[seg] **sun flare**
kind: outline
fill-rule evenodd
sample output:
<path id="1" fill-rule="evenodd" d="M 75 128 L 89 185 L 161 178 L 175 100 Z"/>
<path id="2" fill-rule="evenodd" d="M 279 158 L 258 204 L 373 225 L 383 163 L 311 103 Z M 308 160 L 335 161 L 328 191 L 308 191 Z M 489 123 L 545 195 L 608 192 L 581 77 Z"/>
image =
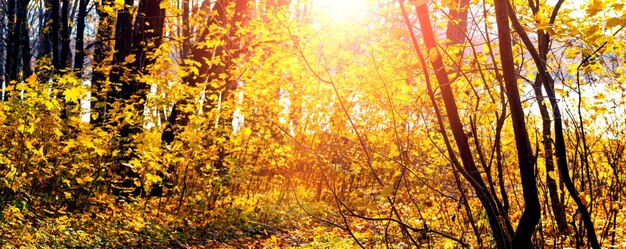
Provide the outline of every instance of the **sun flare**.
<path id="1" fill-rule="evenodd" d="M 331 16 L 333 20 L 338 21 L 344 22 L 349 21 L 353 21 L 361 17 L 363 17 L 366 12 L 367 8 L 367 4 L 366 0 L 319 0 L 320 6 L 327 14 Z"/>

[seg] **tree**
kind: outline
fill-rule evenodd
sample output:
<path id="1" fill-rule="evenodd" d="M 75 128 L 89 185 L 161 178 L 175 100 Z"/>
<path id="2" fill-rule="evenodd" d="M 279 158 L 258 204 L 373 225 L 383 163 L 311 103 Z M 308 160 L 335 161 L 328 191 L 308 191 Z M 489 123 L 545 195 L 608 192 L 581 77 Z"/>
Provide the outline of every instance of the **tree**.
<path id="1" fill-rule="evenodd" d="M 503 212 L 502 205 L 497 203 L 493 196 L 487 191 L 487 187 L 482 178 L 475 164 L 468 141 L 458 114 L 458 108 L 450 85 L 450 81 L 444 67 L 443 61 L 441 55 L 436 50 L 436 43 L 428 15 L 428 11 L 425 4 L 419 4 L 416 8 L 426 45 L 430 53 L 436 54 L 435 60 L 431 60 L 440 89 L 442 93 L 446 111 L 453 136 L 458 148 L 464 168 L 466 179 L 471 183 L 487 213 L 492 230 L 492 234 L 496 239 L 497 244 L 499 248 L 509 248 L 511 241 L 512 228 L 508 220 Z M 418 43 L 414 40 L 415 47 L 419 55 L 421 53 Z M 405 12 L 405 20 L 409 28 L 412 27 Z M 522 170 L 529 166 L 531 170 L 533 165 L 521 165 Z M 424 71 L 428 70 L 422 58 Z M 452 157 L 454 152 L 449 148 L 449 152 Z M 523 125 L 523 112 L 521 115 Z M 434 100 L 433 95 L 430 100 Z M 531 154 L 523 156 L 533 156 Z"/>
<path id="2" fill-rule="evenodd" d="M 86 22 L 87 12 L 87 8 L 90 1 L 86 0 L 79 0 L 77 20 L 76 31 L 76 44 L 75 46 L 76 50 L 74 60 L 74 71 L 82 71 L 84 63 L 85 55 L 84 34 Z M 85 72 L 81 72 L 81 76 L 85 74 Z"/>
<path id="3" fill-rule="evenodd" d="M 206 103 L 204 107 L 208 110 L 212 110 L 217 107 L 218 101 L 224 101 L 228 99 L 237 85 L 237 80 L 232 78 L 224 78 L 228 73 L 229 68 L 235 66 L 232 60 L 237 58 L 243 51 L 241 47 L 240 39 L 237 33 L 240 27 L 245 26 L 246 20 L 249 16 L 248 9 L 249 1 L 219 1 L 212 5 L 205 1 L 200 8 L 202 13 L 207 16 L 206 21 L 209 27 L 231 27 L 224 33 L 220 33 L 212 34 L 210 28 L 204 28 L 198 37 L 202 38 L 204 37 L 210 40 L 215 39 L 222 40 L 226 44 L 213 47 L 200 43 L 196 47 L 192 47 L 190 51 L 192 62 L 201 64 L 199 66 L 189 65 L 194 70 L 182 81 L 192 87 L 196 87 L 200 83 L 209 83 L 209 86 L 204 90 L 211 96 L 218 95 L 222 96 L 222 100 L 220 100 L 210 97 L 206 99 Z M 190 114 L 180 109 L 186 109 L 185 105 L 189 104 L 188 100 L 182 100 L 174 105 L 174 108 L 168 119 L 170 121 L 162 135 L 162 139 L 165 143 L 169 143 L 173 142 L 176 136 L 176 125 L 186 125 Z M 207 62 L 215 59 L 221 61 L 214 65 Z M 235 8 L 233 12 L 227 10 L 231 8 Z M 226 118 L 224 123 L 228 123 L 228 118 Z M 214 16 L 208 13 L 215 12 Z"/>
<path id="4" fill-rule="evenodd" d="M 514 56 L 512 51 L 511 42 L 510 27 L 508 21 L 509 13 L 508 2 L 504 1 L 495 1 L 494 4 L 498 29 L 500 54 L 506 88 L 511 111 L 518 157 L 524 200 L 526 205 L 513 239 L 513 248 L 528 248 L 532 247 L 532 237 L 541 215 L 536 180 L 534 173 L 535 158 L 534 158 L 524 119 L 524 113 L 519 94 L 516 75 L 513 60 Z"/>
<path id="5" fill-rule="evenodd" d="M 5 70 L 5 80 L 9 85 L 13 81 L 20 79 L 20 75 L 23 80 L 31 74 L 30 56 L 30 42 L 27 18 L 27 7 L 30 1 L 28 0 L 7 0 L 5 12 L 7 17 L 7 38 Z M 6 100 L 8 94 L 4 96 Z"/>
<path id="6" fill-rule="evenodd" d="M 553 111 L 553 116 L 555 124 L 555 146 L 557 155 L 557 163 L 561 178 L 574 201 L 577 205 L 581 213 L 581 217 L 587 232 L 587 237 L 592 248 L 601 248 L 597 240 L 593 223 L 590 215 L 582 201 L 569 175 L 569 170 L 567 164 L 567 155 L 563 132 L 563 128 L 561 114 L 560 110 L 553 87 L 554 81 L 548 72 L 545 62 L 541 60 L 541 56 L 528 37 L 519 22 L 511 5 L 509 4 L 502 7 L 507 7 L 509 17 L 512 21 L 513 25 L 523 41 L 532 57 L 534 62 L 539 70 L 538 75 L 546 92 L 547 92 Z M 556 11 L 561 4 L 557 3 Z M 552 16 L 556 16 L 557 12 L 553 12 Z M 556 17 L 551 17 L 550 20 L 552 20 Z"/>
<path id="7" fill-rule="evenodd" d="M 134 185 L 137 174 L 130 165 L 133 159 L 137 159 L 135 136 L 141 132 L 143 124 L 143 115 L 148 87 L 146 83 L 138 80 L 138 76 L 147 72 L 148 67 L 154 62 L 153 54 L 160 45 L 163 35 L 165 12 L 160 6 L 161 0 L 143 0 L 139 2 L 137 15 L 133 26 L 132 23 L 133 17 L 131 11 L 132 1 L 128 0 L 123 8 L 118 14 L 116 26 L 115 46 L 116 50 L 113 62 L 119 65 L 113 69 L 110 80 L 113 84 L 111 91 L 111 96 L 106 96 L 110 106 L 120 103 L 122 107 L 131 106 L 130 110 L 135 113 L 134 118 L 112 116 L 110 122 L 119 129 L 119 147 L 120 153 L 116 172 L 122 176 L 122 185 L 120 191 L 130 190 L 138 194 L 144 191 L 143 187 Z"/>
<path id="8" fill-rule="evenodd" d="M 626 236 L 622 220 L 625 179 L 623 175 L 626 80 L 625 71 L 626 39 L 623 3 L 607 0 L 588 0 L 582 6 L 564 1 L 378 1 L 118 0 L 0 0 L 0 65 L 8 97 L 0 105 L 0 244 L 12 247 L 177 247 L 181 245 L 205 247 L 282 247 L 289 246 L 353 248 L 357 247 L 476 248 L 619 247 Z M 91 96 L 90 122 L 85 122 L 87 96 Z"/>
<path id="9" fill-rule="evenodd" d="M 90 117 L 90 122 L 95 126 L 100 126 L 103 124 L 107 110 L 107 99 L 110 93 L 110 86 L 105 82 L 107 81 L 108 61 L 109 53 L 111 46 L 109 40 L 112 40 L 111 33 L 113 20 L 109 11 L 113 9 L 113 1 L 107 0 L 102 0 L 97 3 L 98 25 L 96 36 L 96 40 L 94 44 L 94 56 L 93 60 L 94 68 L 92 78 L 92 87 L 90 105 L 91 114 Z"/>
<path id="10" fill-rule="evenodd" d="M 5 72 L 4 74 L 5 68 L 5 55 L 6 51 L 5 34 L 6 26 L 5 22 L 5 18 L 3 17 L 4 18 L 0 18 L 0 78 L 4 83 Z M 0 13 L 2 13 L 4 17 L 5 15 L 6 17 L 5 8 L 5 3 L 3 3 L 0 7 Z"/>

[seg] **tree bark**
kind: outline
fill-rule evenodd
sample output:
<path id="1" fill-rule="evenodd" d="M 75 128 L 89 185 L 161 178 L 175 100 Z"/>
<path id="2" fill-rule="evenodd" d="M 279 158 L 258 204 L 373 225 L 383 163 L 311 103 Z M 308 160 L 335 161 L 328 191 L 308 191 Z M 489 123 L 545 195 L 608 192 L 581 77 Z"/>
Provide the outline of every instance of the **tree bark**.
<path id="1" fill-rule="evenodd" d="M 50 57 L 52 52 L 51 33 L 51 29 L 50 25 L 52 12 L 51 9 L 50 1 L 43 1 L 41 8 L 42 14 L 39 18 L 40 23 L 39 32 L 39 39 L 37 51 L 37 58 L 38 60 L 47 56 Z"/>
<path id="2" fill-rule="evenodd" d="M 494 5 L 496 16 L 496 20 L 498 31 L 500 56 L 505 83 L 506 93 L 509 101 L 516 145 L 525 206 L 513 239 L 513 248 L 532 248 L 532 236 L 540 219 L 541 212 L 540 205 L 534 172 L 535 159 L 533 154 L 529 137 L 525 125 L 525 120 L 524 113 L 519 94 L 517 83 L 517 76 L 514 66 L 514 55 L 512 50 L 510 29 L 508 17 L 507 0 L 495 0 Z"/>
<path id="3" fill-rule="evenodd" d="M 5 73 L 5 81 L 8 86 L 12 81 L 23 80 L 31 74 L 30 61 L 31 61 L 30 44 L 27 15 L 29 0 L 8 0 L 6 5 L 7 27 L 7 43 L 6 50 Z M 11 94 L 7 91 L 5 94 L 5 99 Z"/>
<path id="4" fill-rule="evenodd" d="M 128 5 L 118 15 L 116 35 L 116 47 L 115 62 L 118 67 L 116 72 L 112 74 L 112 82 L 121 84 L 119 91 L 115 92 L 114 98 L 107 98 L 108 100 L 121 102 L 122 106 L 131 104 L 135 113 L 133 120 L 124 120 L 124 117 L 113 117 L 112 123 L 119 128 L 120 140 L 118 146 L 121 154 L 116 159 L 118 163 L 118 173 L 123 177 L 123 188 L 135 187 L 132 194 L 145 194 L 143 187 L 133 186 L 134 178 L 138 176 L 132 168 L 125 166 L 133 159 L 138 158 L 134 137 L 142 131 L 144 107 L 148 86 L 145 82 L 138 81 L 137 76 L 147 72 L 146 68 L 156 60 L 152 56 L 161 43 L 163 35 L 165 12 L 160 6 L 161 0 L 139 0 L 137 16 L 133 25 L 132 23 L 132 15 L 129 11 L 133 1 L 127 0 Z M 129 59 L 132 54 L 135 60 Z M 127 71 L 119 67 L 126 67 Z"/>
<path id="5" fill-rule="evenodd" d="M 435 71 L 435 75 L 439 84 L 452 134 L 455 140 L 462 164 L 469 175 L 471 179 L 467 179 L 472 185 L 481 203 L 485 209 L 493 235 L 499 248 L 510 248 L 510 234 L 512 234 L 512 229 L 509 223 L 505 222 L 508 218 L 503 216 L 494 200 L 493 196 L 490 195 L 474 161 L 471 149 L 460 118 L 454 96 L 441 54 L 437 50 L 436 43 L 426 4 L 423 4 L 416 7 L 417 14 L 422 32 L 425 44 L 428 50 L 436 54 L 434 60 L 431 60 L 431 64 Z"/>
<path id="6" fill-rule="evenodd" d="M 6 58 L 5 60 L 6 53 L 5 32 L 6 25 L 5 24 L 5 19 L 2 17 L 0 17 L 0 83 L 1 85 L 4 81 L 5 71 L 5 66 Z M 5 11 L 4 11 L 6 7 L 5 5 L 0 5 L 0 10 L 1 16 L 5 16 Z M 3 101 L 2 96 L 0 96 L 0 101 Z"/>
<path id="7" fill-rule="evenodd" d="M 30 0 L 22 0 L 18 6 L 18 24 L 20 31 L 19 40 L 20 38 L 20 52 L 22 63 L 22 69 L 21 71 L 23 80 L 30 76 L 32 72 L 31 67 L 31 61 L 30 40 L 28 24 L 28 7 Z"/>
<path id="8" fill-rule="evenodd" d="M 75 48 L 74 67 L 74 71 L 79 71 L 79 75 L 84 76 L 83 67 L 85 55 L 84 39 L 84 35 L 86 18 L 87 5 L 89 4 L 89 0 L 79 0 L 79 4 L 76 25 L 76 35 L 75 42 L 76 40 Z"/>
<path id="9" fill-rule="evenodd" d="M 458 0 L 454 6 L 450 8 L 449 15 L 450 19 L 447 25 L 446 36 L 450 44 L 460 44 L 464 42 L 466 37 L 467 25 L 467 19 L 469 3 L 469 0 Z"/>
<path id="10" fill-rule="evenodd" d="M 126 70 L 129 65 L 124 61 L 132 52 L 132 36 L 133 32 L 131 6 L 132 8 L 134 0 L 125 0 L 123 9 L 119 10 L 117 14 L 117 19 L 115 29 L 115 44 L 114 46 L 115 52 L 113 56 L 113 66 L 111 71 L 110 80 L 112 84 L 119 84 L 126 78 L 124 75 Z M 107 100 L 109 106 L 113 104 L 117 99 L 122 97 L 121 91 L 116 89 L 118 88 L 111 85 L 110 91 L 110 95 Z"/>
<path id="11" fill-rule="evenodd" d="M 132 31 L 132 53 L 135 58 L 134 62 L 130 63 L 131 75 L 122 80 L 121 89 L 119 96 L 120 100 L 133 105 L 137 117 L 142 117 L 143 115 L 147 91 L 149 88 L 148 84 L 136 80 L 134 76 L 146 72 L 147 66 L 154 63 L 153 52 L 160 46 L 163 33 L 165 11 L 159 7 L 161 0 L 140 0 L 138 8 L 138 13 Z M 138 134 L 144 124 L 136 119 L 137 123 L 130 125 L 124 125 L 120 131 L 120 134 L 123 139 L 132 139 L 132 136 Z"/>
<path id="12" fill-rule="evenodd" d="M 52 60 L 53 66 L 55 70 L 59 70 L 61 68 L 60 51 L 59 35 L 60 27 L 60 18 L 59 14 L 60 10 L 60 2 L 57 0 L 47 0 L 50 7 L 50 20 L 46 23 L 51 29 L 51 33 L 49 33 L 50 38 L 51 42 L 52 54 Z"/>
<path id="13" fill-rule="evenodd" d="M 552 76 L 548 73 L 545 61 L 541 60 L 540 56 L 530 39 L 519 22 L 511 5 L 507 2 L 508 13 L 508 17 L 511 21 L 516 31 L 532 57 L 534 62 L 538 69 L 538 75 L 547 94 L 552 108 L 555 127 L 555 147 L 557 159 L 557 165 L 559 169 L 560 176 L 566 188 L 577 205 L 580 212 L 583 223 L 587 232 L 587 238 L 592 248 L 599 249 L 600 247 L 592 220 L 587 208 L 582 201 L 578 192 L 569 174 L 569 169 L 567 163 L 567 155 L 563 129 L 561 114 L 554 89 Z M 551 19 L 552 23 L 557 14 L 553 12 Z"/>
<path id="14" fill-rule="evenodd" d="M 188 54 L 190 53 L 191 45 L 191 37 L 189 20 L 190 14 L 190 5 L 189 0 L 182 0 L 182 14 L 181 18 L 182 32 L 183 40 L 180 54 L 181 58 L 187 58 Z"/>
<path id="15" fill-rule="evenodd" d="M 539 108 L 542 119 L 542 131 L 544 151 L 546 176 L 546 183 L 548 188 L 551 207 L 559 232 L 563 234 L 567 232 L 567 223 L 563 204 L 562 204 L 558 194 L 558 188 L 556 180 L 552 177 L 550 173 L 555 172 L 553 143 L 551 127 L 551 119 L 549 113 L 543 94 L 541 81 L 539 75 L 536 75 L 536 79 L 533 85 L 535 95 L 537 98 Z M 549 49 L 550 39 L 549 35 L 544 30 L 537 30 L 539 54 L 542 61 L 546 61 Z"/>
<path id="16" fill-rule="evenodd" d="M 61 48 L 59 66 L 58 70 L 65 70 L 70 66 L 69 62 L 70 54 L 70 37 L 69 14 L 69 7 L 70 3 L 69 0 L 62 0 L 63 4 L 61 11 L 61 25 L 60 30 Z"/>
<path id="17" fill-rule="evenodd" d="M 17 79 L 18 72 L 18 60 L 17 62 L 19 47 L 19 39 L 20 29 L 15 27 L 19 26 L 16 23 L 16 1 L 20 0 L 7 0 L 6 6 L 7 28 L 7 47 L 5 66 L 5 79 L 7 86 L 12 81 Z"/>

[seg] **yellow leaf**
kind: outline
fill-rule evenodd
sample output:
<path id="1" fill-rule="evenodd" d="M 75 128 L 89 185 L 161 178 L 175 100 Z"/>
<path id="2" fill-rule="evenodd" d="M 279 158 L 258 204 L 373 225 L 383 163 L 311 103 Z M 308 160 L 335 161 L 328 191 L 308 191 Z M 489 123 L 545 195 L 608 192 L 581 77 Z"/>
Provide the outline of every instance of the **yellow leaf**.
<path id="1" fill-rule="evenodd" d="M 22 91 L 22 90 L 26 90 L 28 89 L 28 85 L 22 82 L 21 82 L 16 85 L 16 89 Z"/>
<path id="2" fill-rule="evenodd" d="M 600 0 L 594 0 L 587 4 L 587 6 L 586 11 L 589 16 L 595 16 L 598 12 L 602 11 L 605 7 L 602 1 Z"/>
<path id="3" fill-rule="evenodd" d="M 10 167 L 10 171 L 5 176 L 5 182 L 7 179 L 12 180 L 15 176 L 17 172 L 17 169 L 15 167 L 11 166 Z"/>
<path id="4" fill-rule="evenodd" d="M 83 183 L 88 183 L 93 181 L 93 177 L 92 177 L 88 175 L 89 176 L 81 177 L 83 178 L 77 177 L 76 180 L 79 185 L 85 184 Z"/>
<path id="5" fill-rule="evenodd" d="M 380 195 L 384 197 L 388 197 L 392 195 L 394 193 L 394 189 L 393 186 L 389 186 L 385 188 L 380 192 Z"/>
<path id="6" fill-rule="evenodd" d="M 28 150 L 33 150 L 34 147 L 30 141 L 25 141 L 25 145 Z"/>
<path id="7" fill-rule="evenodd" d="M 26 129 L 26 133 L 31 134 L 35 133 L 34 132 L 35 127 L 34 126 L 30 126 Z"/>
<path id="8" fill-rule="evenodd" d="M 548 175 L 551 179 L 556 179 L 556 176 L 554 171 L 550 171 L 549 170 Z"/>
<path id="9" fill-rule="evenodd" d="M 190 67 L 189 68 L 189 69 L 193 74 L 197 76 L 198 74 L 199 76 L 199 71 L 197 67 L 192 67 L 194 66 Z"/>
<path id="10" fill-rule="evenodd" d="M 115 7 L 119 9 L 121 9 L 124 5 L 124 0 L 115 0 Z"/>
<path id="11" fill-rule="evenodd" d="M 103 10 L 104 13 L 114 13 L 114 9 L 110 6 L 106 5 L 104 5 L 102 10 Z"/>
<path id="12" fill-rule="evenodd" d="M 107 151 L 101 148 L 97 147 L 95 149 L 95 153 L 99 156 L 105 155 L 103 154 Z"/>
<path id="13" fill-rule="evenodd" d="M 45 105 L 47 110 L 49 110 L 49 111 L 53 109 L 55 105 L 51 102 L 53 101 L 44 101 L 44 105 Z"/>
<path id="14" fill-rule="evenodd" d="M 65 97 L 65 101 L 68 102 L 78 102 L 82 93 L 83 89 L 82 87 L 73 87 L 69 89 L 66 89 L 63 93 Z"/>
<path id="15" fill-rule="evenodd" d="M 150 174 L 152 173 L 147 173 L 146 176 L 146 181 L 150 183 L 156 183 L 161 181 L 161 177 L 157 176 L 159 175 Z"/>
<path id="16" fill-rule="evenodd" d="M 130 54 L 132 55 L 129 55 L 124 58 L 124 62 L 128 64 L 132 63 L 136 61 L 135 55 L 134 54 Z"/>
<path id="17" fill-rule="evenodd" d="M 55 128 L 53 131 L 57 137 L 59 137 L 63 136 L 63 134 L 59 129 Z"/>
<path id="18" fill-rule="evenodd" d="M 252 129 L 249 127 L 245 127 L 242 129 L 242 133 L 244 137 L 249 137 L 252 133 Z"/>
<path id="19" fill-rule="evenodd" d="M 37 75 L 35 74 L 33 74 L 30 76 L 25 80 L 28 84 L 28 85 L 32 85 L 30 86 L 37 84 Z"/>
<path id="20" fill-rule="evenodd" d="M 611 17 L 613 18 L 609 18 L 606 23 L 607 28 L 612 28 L 618 26 L 626 26 L 626 18 L 622 17 L 619 18 L 615 17 Z"/>

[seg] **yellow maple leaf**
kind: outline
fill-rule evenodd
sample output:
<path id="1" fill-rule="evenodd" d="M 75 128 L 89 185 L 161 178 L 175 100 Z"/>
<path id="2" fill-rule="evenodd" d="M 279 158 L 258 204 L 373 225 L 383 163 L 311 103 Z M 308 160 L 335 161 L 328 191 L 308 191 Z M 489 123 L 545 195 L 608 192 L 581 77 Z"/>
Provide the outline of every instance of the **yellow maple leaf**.
<path id="1" fill-rule="evenodd" d="M 105 13 L 114 13 L 115 11 L 111 6 L 107 5 L 103 5 L 102 10 Z"/>
<path id="2" fill-rule="evenodd" d="M 64 97 L 66 102 L 78 102 L 82 93 L 83 90 L 82 87 L 71 87 L 73 88 L 66 89 L 63 93 Z"/>
<path id="3" fill-rule="evenodd" d="M 124 7 L 124 0 L 115 0 L 114 4 L 116 8 L 121 9 Z"/>
<path id="4" fill-rule="evenodd" d="M 589 16 L 594 16 L 605 8 L 605 6 L 603 2 L 599 0 L 594 0 L 587 4 L 586 11 Z"/>
<path id="5" fill-rule="evenodd" d="M 161 181 L 161 177 L 157 175 L 149 173 L 147 173 L 146 176 L 146 181 L 150 183 L 156 183 Z"/>

